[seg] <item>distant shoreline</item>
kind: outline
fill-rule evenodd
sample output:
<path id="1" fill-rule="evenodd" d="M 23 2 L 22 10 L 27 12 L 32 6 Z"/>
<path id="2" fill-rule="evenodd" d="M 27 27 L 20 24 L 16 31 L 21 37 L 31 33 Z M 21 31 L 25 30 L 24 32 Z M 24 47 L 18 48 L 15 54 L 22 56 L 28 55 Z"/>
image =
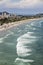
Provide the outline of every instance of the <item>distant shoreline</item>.
<path id="1" fill-rule="evenodd" d="M 42 19 L 43 21 L 43 17 L 41 18 L 37 18 L 29 19 L 18 21 L 5 24 L 1 25 L 0 26 L 0 31 L 6 30 L 12 28 L 14 25 L 14 27 L 24 23 L 26 23 L 30 21 L 37 20 L 41 20 Z"/>

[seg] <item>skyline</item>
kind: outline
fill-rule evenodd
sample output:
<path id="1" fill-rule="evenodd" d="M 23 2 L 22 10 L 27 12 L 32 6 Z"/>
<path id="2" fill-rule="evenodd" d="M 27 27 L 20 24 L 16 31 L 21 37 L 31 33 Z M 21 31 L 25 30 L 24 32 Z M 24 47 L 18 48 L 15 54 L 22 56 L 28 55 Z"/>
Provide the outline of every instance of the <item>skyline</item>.
<path id="1" fill-rule="evenodd" d="M 43 4 L 43 0 L 0 0 L 0 12 L 7 11 L 11 13 L 19 14 L 28 15 L 32 14 L 43 13 L 43 6 L 42 8 Z"/>

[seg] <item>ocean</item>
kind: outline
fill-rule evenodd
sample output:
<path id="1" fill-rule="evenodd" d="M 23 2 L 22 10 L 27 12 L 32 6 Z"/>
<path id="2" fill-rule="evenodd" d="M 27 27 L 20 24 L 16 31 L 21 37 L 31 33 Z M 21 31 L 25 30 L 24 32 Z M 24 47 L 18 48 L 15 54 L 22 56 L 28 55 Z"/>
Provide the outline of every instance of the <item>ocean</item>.
<path id="1" fill-rule="evenodd" d="M 1 32 L 0 33 L 0 65 L 43 65 L 43 20 L 33 20 L 33 21 L 22 24 L 18 25 L 20 26 L 13 27 L 7 30 L 5 30 Z"/>

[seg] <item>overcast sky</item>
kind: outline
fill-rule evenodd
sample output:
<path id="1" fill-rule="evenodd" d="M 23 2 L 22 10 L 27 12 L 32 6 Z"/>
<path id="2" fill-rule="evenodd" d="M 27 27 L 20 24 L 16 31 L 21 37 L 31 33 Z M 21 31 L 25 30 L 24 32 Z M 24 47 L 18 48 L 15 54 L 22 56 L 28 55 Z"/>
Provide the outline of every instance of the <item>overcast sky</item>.
<path id="1" fill-rule="evenodd" d="M 42 13 L 43 11 L 43 0 L 0 0 L 0 11 L 7 11 L 12 13 L 21 14 L 31 14 Z"/>

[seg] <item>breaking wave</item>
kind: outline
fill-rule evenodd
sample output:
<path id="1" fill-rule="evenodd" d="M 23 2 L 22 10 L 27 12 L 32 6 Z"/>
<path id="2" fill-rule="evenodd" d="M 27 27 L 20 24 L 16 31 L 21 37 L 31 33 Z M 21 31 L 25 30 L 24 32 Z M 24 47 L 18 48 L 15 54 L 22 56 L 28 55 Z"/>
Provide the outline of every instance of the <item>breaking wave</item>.
<path id="1" fill-rule="evenodd" d="M 30 63 L 36 61 L 33 59 L 29 57 L 33 55 L 31 54 L 36 50 L 31 46 L 33 45 L 34 46 L 36 41 L 40 38 L 40 37 L 35 34 L 40 33 L 38 32 L 37 31 L 37 27 L 40 27 L 41 29 L 42 25 L 42 21 L 39 22 L 39 20 L 37 23 L 35 22 L 30 23 L 32 24 L 25 26 L 28 27 L 30 26 L 30 28 L 28 28 L 33 30 L 26 33 L 27 34 L 21 35 L 19 38 L 18 36 L 16 48 L 18 57 L 16 58 L 15 62 L 19 61 L 24 62 L 29 62 L 29 64 L 30 65 Z M 36 29 L 36 33 L 34 32 Z M 25 29 L 27 29 L 26 27 Z M 27 57 L 29 58 L 26 58 Z M 24 64 L 23 63 L 23 65 L 24 65 Z"/>
<path id="2" fill-rule="evenodd" d="M 29 62 L 34 62 L 34 59 L 28 59 L 30 58 L 26 59 L 27 58 L 24 59 L 23 57 L 27 57 L 28 55 L 28 57 L 32 55 L 32 51 L 33 53 L 34 49 L 30 47 L 32 44 L 34 44 L 35 41 L 37 41 L 37 37 L 35 36 L 33 36 L 31 35 L 35 33 L 33 32 L 27 32 L 27 33 L 21 36 L 17 39 L 17 43 L 16 47 L 18 58 L 16 58 L 16 61 Z"/>

